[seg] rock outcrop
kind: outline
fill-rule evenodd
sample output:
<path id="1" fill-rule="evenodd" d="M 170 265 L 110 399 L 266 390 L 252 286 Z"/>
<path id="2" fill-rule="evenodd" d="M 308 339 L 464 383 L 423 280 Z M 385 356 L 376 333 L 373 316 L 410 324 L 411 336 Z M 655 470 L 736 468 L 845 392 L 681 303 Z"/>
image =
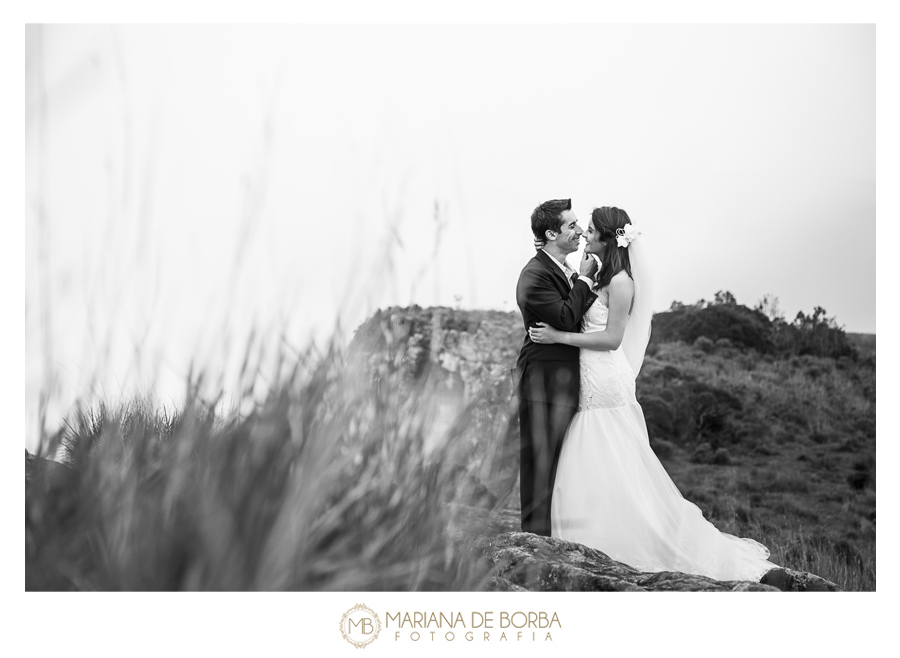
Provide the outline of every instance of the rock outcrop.
<path id="1" fill-rule="evenodd" d="M 774 569 L 764 576 L 761 582 L 739 581 L 718 581 L 707 577 L 676 572 L 645 573 L 614 560 L 600 551 L 572 542 L 520 532 L 509 532 L 479 540 L 480 553 L 496 571 L 489 589 L 496 591 L 841 591 L 837 585 L 812 574 L 786 569 Z"/>
<path id="2" fill-rule="evenodd" d="M 764 584 L 771 585 L 783 591 L 844 591 L 833 582 L 810 573 L 784 568 L 770 570 L 760 581 Z"/>
<path id="3" fill-rule="evenodd" d="M 516 496 L 512 496 L 508 505 L 489 511 L 483 508 L 460 505 L 454 506 L 454 516 L 458 529 L 454 540 L 474 547 L 475 558 L 484 561 L 493 574 L 488 588 L 493 591 L 842 591 L 836 584 L 810 573 L 783 568 L 772 569 L 759 582 L 745 581 L 720 581 L 707 577 L 677 572 L 643 572 L 611 558 L 601 551 L 576 543 L 519 531 L 519 516 Z"/>

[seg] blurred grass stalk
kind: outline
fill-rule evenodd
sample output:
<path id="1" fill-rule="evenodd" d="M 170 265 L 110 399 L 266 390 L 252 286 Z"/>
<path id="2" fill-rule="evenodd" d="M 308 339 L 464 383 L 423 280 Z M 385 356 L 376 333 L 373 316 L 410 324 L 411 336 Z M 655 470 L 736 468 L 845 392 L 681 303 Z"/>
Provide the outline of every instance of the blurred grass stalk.
<path id="1" fill-rule="evenodd" d="M 477 400 L 467 407 L 441 439 L 426 449 L 426 438 L 437 414 L 436 381 L 411 379 L 404 370 L 404 347 L 383 324 L 389 349 L 376 354 L 333 347 L 318 357 L 308 350 L 284 369 L 264 400 L 249 415 L 215 413 L 219 400 L 201 397 L 202 374 L 189 379 L 184 407 L 173 413 L 145 397 L 117 407 L 93 401 L 80 407 L 59 432 L 42 440 L 38 455 L 48 458 L 62 451 L 67 466 L 54 468 L 54 478 L 31 484 L 26 501 L 26 589 L 165 590 L 474 590 L 486 587 L 489 569 L 473 556 L 470 536 L 487 532 L 491 506 L 507 497 L 515 478 L 492 478 L 495 490 L 489 494 L 476 484 L 501 466 L 510 409 L 492 408 L 490 415 L 476 413 Z M 254 357 L 248 355 L 242 375 L 247 382 L 255 378 Z M 480 505 L 483 513 L 467 513 Z M 252 385 L 241 389 L 251 396 Z"/>

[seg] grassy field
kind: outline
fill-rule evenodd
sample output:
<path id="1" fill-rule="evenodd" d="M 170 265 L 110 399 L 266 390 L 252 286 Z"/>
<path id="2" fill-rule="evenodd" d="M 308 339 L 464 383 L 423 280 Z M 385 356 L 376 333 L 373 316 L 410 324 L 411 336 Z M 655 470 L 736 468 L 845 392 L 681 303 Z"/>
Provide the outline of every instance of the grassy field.
<path id="1" fill-rule="evenodd" d="M 652 445 L 685 497 L 695 502 L 720 529 L 741 536 L 749 536 L 769 546 L 775 563 L 817 574 L 849 590 L 875 590 L 875 530 L 876 516 L 874 367 L 852 361 L 808 356 L 787 359 L 767 358 L 754 353 L 738 354 L 730 347 L 708 353 L 692 346 L 673 343 L 660 345 L 638 379 L 638 392 L 650 426 Z M 677 427 L 666 433 L 666 408 L 660 406 L 670 388 L 708 388 L 694 398 L 707 398 L 708 406 L 687 407 L 694 414 L 695 426 L 680 435 Z M 727 402 L 708 399 L 716 394 Z"/>
<path id="2" fill-rule="evenodd" d="M 89 399 L 56 434 L 44 438 L 39 455 L 50 458 L 62 446 L 69 465 L 33 478 L 26 499 L 26 588 L 94 590 L 476 590 L 486 587 L 491 574 L 472 554 L 470 536 L 495 533 L 516 505 L 517 437 L 510 371 L 524 333 L 516 313 L 411 308 L 382 311 L 360 328 L 349 349 L 305 356 L 283 368 L 265 403 L 247 417 L 215 415 L 216 401 L 199 397 L 199 382 L 190 382 L 184 406 L 172 415 L 148 398 L 113 408 Z M 722 529 L 769 545 L 774 563 L 819 574 L 850 591 L 875 589 L 875 418 L 874 349 L 864 357 L 778 356 L 710 340 L 653 342 L 637 385 L 653 446 L 684 495 Z M 462 513 L 480 507 L 486 514 Z"/>

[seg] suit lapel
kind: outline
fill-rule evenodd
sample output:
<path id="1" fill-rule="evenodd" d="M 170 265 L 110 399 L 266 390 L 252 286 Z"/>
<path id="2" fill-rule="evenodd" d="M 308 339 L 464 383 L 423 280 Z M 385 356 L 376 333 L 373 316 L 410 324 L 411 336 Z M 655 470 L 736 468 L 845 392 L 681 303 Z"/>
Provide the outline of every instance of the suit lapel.
<path id="1" fill-rule="evenodd" d="M 557 277 L 564 287 L 563 290 L 567 291 L 571 289 L 570 283 L 566 278 L 563 272 L 560 268 L 544 250 L 538 250 L 536 254 L 536 258 Z"/>

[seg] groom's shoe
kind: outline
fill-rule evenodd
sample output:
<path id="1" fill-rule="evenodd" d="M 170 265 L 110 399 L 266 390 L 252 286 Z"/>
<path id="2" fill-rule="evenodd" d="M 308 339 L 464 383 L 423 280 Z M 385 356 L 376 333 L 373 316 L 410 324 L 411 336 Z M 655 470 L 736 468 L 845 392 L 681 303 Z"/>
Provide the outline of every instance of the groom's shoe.
<path id="1" fill-rule="evenodd" d="M 551 531 L 545 528 L 535 527 L 527 528 L 523 527 L 521 532 L 526 532 L 540 536 L 549 537 L 551 536 Z"/>

